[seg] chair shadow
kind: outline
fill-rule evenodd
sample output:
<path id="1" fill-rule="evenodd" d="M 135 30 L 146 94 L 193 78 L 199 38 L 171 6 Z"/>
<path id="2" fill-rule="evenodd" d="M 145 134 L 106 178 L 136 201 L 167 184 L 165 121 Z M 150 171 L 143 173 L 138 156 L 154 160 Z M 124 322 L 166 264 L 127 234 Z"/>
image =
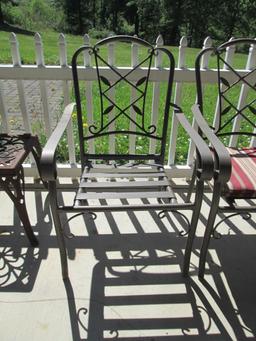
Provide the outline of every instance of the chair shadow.
<path id="1" fill-rule="evenodd" d="M 235 321 L 240 320 L 241 330 L 237 337 L 240 340 L 245 339 L 245 333 L 256 336 L 256 304 L 256 293 L 255 289 L 256 285 L 256 272 L 252 270 L 255 268 L 256 254 L 255 244 L 256 242 L 256 232 L 248 232 L 248 228 L 252 231 L 256 231 L 256 223 L 253 216 L 248 219 L 244 219 L 240 217 L 240 221 L 233 217 L 225 219 L 229 214 L 219 213 L 217 223 L 221 220 L 221 224 L 217 228 L 218 238 L 211 238 L 207 259 L 208 269 L 206 269 L 206 277 L 212 277 L 211 284 L 205 280 L 202 281 L 203 285 L 207 288 L 208 292 L 219 302 L 223 310 L 228 312 L 228 316 L 230 316 L 228 308 L 234 312 L 235 310 Z M 251 200 L 246 200 L 247 206 L 256 204 Z M 214 251 L 218 260 L 216 265 L 216 258 L 211 256 L 211 251 Z M 205 197 L 204 200 L 209 206 L 211 203 L 209 198 Z M 216 293 L 216 290 L 219 294 L 219 299 Z M 215 289 L 213 287 L 212 283 L 214 283 Z M 223 233 L 223 226 L 225 230 Z"/>
<path id="2" fill-rule="evenodd" d="M 202 282 L 214 299 L 218 301 L 223 311 L 226 311 L 229 317 L 232 310 L 233 313 L 233 319 L 231 324 L 239 321 L 241 327 L 240 332 L 237 336 L 238 340 L 246 339 L 245 334 L 256 336 L 256 293 L 255 289 L 256 285 L 256 274 L 255 270 L 256 254 L 255 246 L 256 240 L 256 235 L 247 235 L 243 234 L 237 235 L 232 235 L 224 235 L 219 239 L 212 242 L 209 249 L 210 253 L 213 250 L 217 256 L 220 267 L 216 262 L 215 257 L 208 256 L 208 264 L 209 268 L 206 272 L 206 277 L 212 277 L 211 285 L 206 279 Z M 253 222 L 252 227 L 255 227 Z M 213 289 L 212 280 L 214 284 Z"/>
<path id="3" fill-rule="evenodd" d="M 13 215 L 14 221 L 13 226 L 0 226 L 0 292 L 29 292 L 33 289 L 40 267 L 41 261 L 47 258 L 47 243 L 41 241 L 48 235 L 49 237 L 52 224 L 49 209 L 49 205 L 47 200 L 43 203 L 42 197 L 40 192 L 35 192 L 35 200 L 37 216 L 37 224 L 31 227 L 37 236 L 39 242 L 39 246 L 34 248 L 30 246 L 29 242 L 24 233 L 23 227 L 15 208 L 13 208 Z"/>
<path id="4" fill-rule="evenodd" d="M 161 233 L 145 233 L 134 212 L 128 214 L 137 233 L 121 234 L 115 221 L 114 217 L 111 213 L 105 214 L 112 231 L 111 235 L 96 234 L 95 221 L 86 217 L 84 219 L 89 236 L 72 240 L 69 246 L 74 250 L 78 248 L 92 248 L 97 264 L 93 267 L 89 305 L 83 306 L 76 296 L 70 280 L 65 282 L 73 341 L 84 340 L 93 341 L 113 339 L 126 341 L 139 340 L 143 341 L 176 340 L 191 337 L 197 340 L 231 340 L 230 331 L 226 324 L 227 321 L 237 339 L 242 340 L 244 336 L 243 329 L 231 301 L 225 297 L 225 287 L 220 276 L 216 279 L 220 293 L 217 294 L 210 284 L 201 282 L 197 279 L 195 267 L 190 273 L 191 278 L 184 278 L 181 273 L 185 243 L 185 239 L 179 236 L 180 227 L 176 226 L 177 222 L 173 218 L 173 214 L 168 216 L 164 224 L 152 210 L 151 216 L 158 226 Z M 180 215 L 177 219 L 185 230 L 185 222 Z M 166 221 L 172 226 L 172 233 L 166 227 Z M 218 315 L 218 309 L 222 311 L 222 315 Z"/>

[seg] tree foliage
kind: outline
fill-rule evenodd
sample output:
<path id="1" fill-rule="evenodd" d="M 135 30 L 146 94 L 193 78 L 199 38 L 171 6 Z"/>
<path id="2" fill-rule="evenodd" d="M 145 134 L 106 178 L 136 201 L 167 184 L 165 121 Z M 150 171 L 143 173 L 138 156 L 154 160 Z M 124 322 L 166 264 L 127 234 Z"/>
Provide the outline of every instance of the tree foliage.
<path id="1" fill-rule="evenodd" d="M 98 38 L 111 34 L 134 34 L 153 42 L 160 32 L 163 36 L 166 44 L 177 44 L 182 35 L 186 35 L 189 39 L 191 46 L 201 46 L 204 39 L 207 35 L 218 41 L 225 41 L 232 36 L 241 37 L 254 37 L 256 33 L 256 2 L 249 0 L 228 0 L 224 1 L 214 0 L 100 0 L 0 0 L 0 21 L 7 20 L 12 23 L 21 25 L 26 29 L 39 29 L 34 25 L 43 25 L 61 31 L 79 34 L 90 33 Z"/>

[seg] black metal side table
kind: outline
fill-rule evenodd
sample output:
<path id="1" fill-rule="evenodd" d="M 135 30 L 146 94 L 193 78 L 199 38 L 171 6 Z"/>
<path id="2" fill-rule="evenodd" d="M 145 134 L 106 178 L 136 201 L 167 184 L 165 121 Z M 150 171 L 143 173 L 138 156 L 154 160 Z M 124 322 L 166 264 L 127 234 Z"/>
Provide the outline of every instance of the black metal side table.
<path id="1" fill-rule="evenodd" d="M 24 173 L 22 165 L 29 154 L 32 153 L 37 165 L 38 166 L 41 153 L 41 148 L 37 137 L 30 134 L 14 135 L 0 134 L 0 189 L 3 189 L 8 195 L 13 202 L 21 220 L 26 234 L 32 246 L 38 245 L 38 241 L 33 232 L 29 219 L 26 207 L 24 191 L 25 184 L 24 179 Z M 40 173 L 40 169 L 38 167 L 39 173 Z"/>

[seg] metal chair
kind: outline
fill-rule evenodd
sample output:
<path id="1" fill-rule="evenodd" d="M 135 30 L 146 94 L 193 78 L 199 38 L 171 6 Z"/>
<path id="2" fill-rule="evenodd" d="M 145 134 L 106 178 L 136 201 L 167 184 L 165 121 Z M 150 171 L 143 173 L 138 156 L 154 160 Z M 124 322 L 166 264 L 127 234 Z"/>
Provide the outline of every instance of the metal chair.
<path id="1" fill-rule="evenodd" d="M 214 160 L 214 176 L 210 184 L 213 192 L 207 224 L 200 253 L 199 270 L 199 277 L 203 279 L 205 272 L 205 263 L 211 235 L 216 234 L 216 229 L 220 223 L 240 213 L 246 219 L 250 217 L 249 212 L 256 212 L 256 207 L 253 203 L 245 204 L 239 199 L 256 199 L 256 129 L 255 120 L 256 108 L 255 104 L 256 100 L 256 41 L 252 39 L 235 39 L 225 43 L 216 48 L 208 48 L 199 53 L 195 63 L 197 88 L 197 104 L 192 109 L 202 134 L 210 143 Z M 204 75 L 207 70 L 201 68 L 201 60 L 207 54 L 211 54 L 216 62 L 217 74 L 217 105 L 214 119 L 212 124 L 208 123 L 210 115 L 207 91 L 203 84 Z M 244 52 L 249 51 L 246 67 L 241 65 L 241 54 L 236 57 L 238 52 Z M 225 217 L 214 226 L 216 216 L 219 212 L 232 214 Z M 225 203 L 221 203 L 220 198 L 224 199 Z"/>
<path id="2" fill-rule="evenodd" d="M 72 66 L 75 97 L 76 103 L 69 104 L 65 109 L 62 118 L 43 149 L 41 161 L 41 169 L 43 178 L 48 181 L 51 208 L 60 250 L 63 279 L 68 278 L 68 272 L 66 248 L 59 213 L 64 212 L 73 212 L 75 217 L 80 214 L 89 214 L 96 218 L 96 212 L 133 211 L 156 210 L 160 211 L 160 218 L 166 211 L 193 210 L 185 258 L 189 261 L 192 244 L 201 206 L 203 192 L 204 180 L 211 178 L 213 165 L 210 151 L 200 136 L 192 128 L 182 112 L 171 103 L 172 88 L 175 64 L 173 55 L 168 49 L 156 47 L 139 38 L 127 36 L 115 36 L 100 41 L 92 47 L 83 46 L 76 51 L 72 59 Z M 165 172 L 164 164 L 169 120 L 174 111 L 177 118 L 197 146 L 198 162 L 196 181 L 196 195 L 193 202 L 178 202 L 170 182 Z M 56 182 L 57 178 L 56 159 L 56 148 L 76 106 L 81 162 L 81 174 L 80 183 L 72 206 L 63 206 L 58 203 Z M 155 57 L 160 53 L 166 58 L 167 68 L 164 78 L 163 86 L 164 96 L 160 97 L 163 111 L 157 119 L 157 124 L 151 122 L 151 108 L 149 108 L 150 80 L 162 71 L 153 67 Z M 127 52 L 134 43 L 139 50 L 140 60 L 132 67 L 118 67 L 106 60 L 106 47 L 113 43 L 122 43 L 121 47 Z M 91 81 L 96 79 L 93 91 L 94 95 L 93 99 L 98 102 L 98 109 L 94 109 L 95 113 L 85 111 L 93 106 L 85 102 L 83 80 Z M 93 59 L 95 64 L 93 68 L 78 66 L 78 62 L 84 59 L 85 53 Z M 128 142 L 118 150 L 119 144 L 133 135 L 133 148 Z M 105 146 L 106 138 L 110 138 L 109 152 Z M 153 140 L 156 149 L 150 153 L 150 144 Z M 93 141 L 94 147 L 89 144 Z M 89 121 L 93 115 L 93 120 Z"/>

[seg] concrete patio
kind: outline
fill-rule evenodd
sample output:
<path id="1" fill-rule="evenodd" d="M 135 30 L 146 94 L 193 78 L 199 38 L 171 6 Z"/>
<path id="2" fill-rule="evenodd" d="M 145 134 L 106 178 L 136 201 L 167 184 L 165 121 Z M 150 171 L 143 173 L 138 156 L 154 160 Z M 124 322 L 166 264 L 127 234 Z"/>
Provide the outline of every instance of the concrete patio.
<path id="1" fill-rule="evenodd" d="M 248 222 L 237 216 L 223 222 L 218 229 L 223 235 L 221 239 L 211 241 L 208 265 L 204 283 L 197 279 L 198 253 L 211 198 L 210 192 L 205 195 L 203 208 L 199 224 L 191 266 L 190 278 L 183 278 L 181 271 L 186 237 L 179 236 L 179 232 L 185 226 L 184 221 L 178 214 L 171 214 L 160 220 L 155 212 L 99 214 L 96 220 L 81 216 L 73 220 L 66 228 L 69 261 L 70 281 L 62 282 L 59 254 L 47 198 L 47 192 L 30 189 L 26 193 L 27 205 L 31 222 L 40 242 L 40 248 L 31 249 L 23 233 L 20 222 L 10 201 L 4 193 L 0 191 L 1 212 L 0 235 L 0 320 L 2 341 L 22 340 L 73 341 L 86 340 L 93 341 L 113 339 L 118 340 L 152 341 L 189 339 L 198 340 L 240 340 L 255 339 L 256 335 L 256 234 L 255 213 Z M 73 194 L 72 190 L 63 192 L 62 200 L 72 200 Z M 72 239 L 70 231 L 75 235 Z"/>

